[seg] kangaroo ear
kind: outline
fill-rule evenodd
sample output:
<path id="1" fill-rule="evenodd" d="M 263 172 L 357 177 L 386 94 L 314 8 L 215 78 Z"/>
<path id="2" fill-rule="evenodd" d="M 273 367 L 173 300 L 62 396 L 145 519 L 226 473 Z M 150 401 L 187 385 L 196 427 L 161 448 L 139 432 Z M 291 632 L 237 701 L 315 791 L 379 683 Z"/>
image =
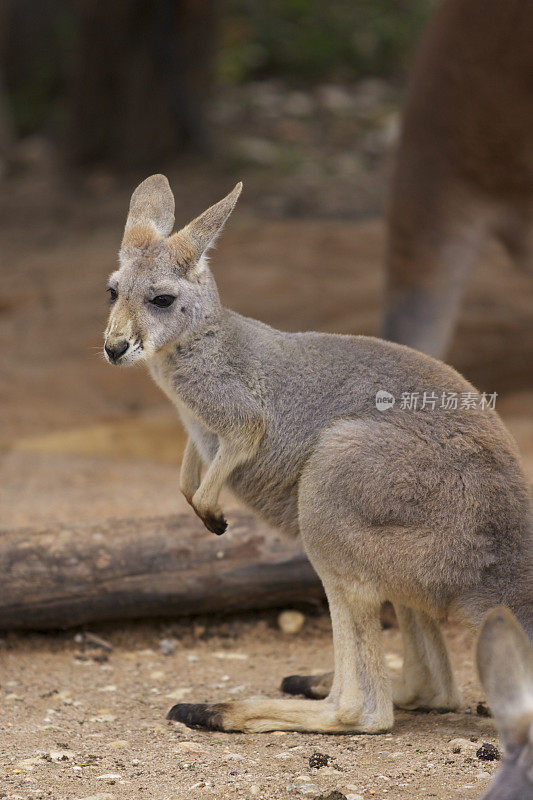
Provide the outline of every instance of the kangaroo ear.
<path id="1" fill-rule="evenodd" d="M 477 643 L 477 662 L 480 678 L 486 692 L 488 702 L 505 745 L 511 748 L 526 742 L 533 715 L 533 650 L 526 634 L 512 613 L 502 605 L 491 610 L 485 619 Z"/>
<path id="2" fill-rule="evenodd" d="M 143 181 L 136 189 L 131 198 L 129 212 L 125 228 L 124 241 L 132 229 L 139 226 L 144 229 L 151 228 L 158 234 L 169 237 L 174 225 L 174 198 L 167 179 L 164 175 L 156 174 Z"/>
<path id="3" fill-rule="evenodd" d="M 236 204 L 242 189 L 242 182 L 239 182 L 227 196 L 217 203 L 209 208 L 182 229 L 175 235 L 176 239 L 187 243 L 191 256 L 191 268 L 196 264 L 201 257 L 215 241 Z"/>

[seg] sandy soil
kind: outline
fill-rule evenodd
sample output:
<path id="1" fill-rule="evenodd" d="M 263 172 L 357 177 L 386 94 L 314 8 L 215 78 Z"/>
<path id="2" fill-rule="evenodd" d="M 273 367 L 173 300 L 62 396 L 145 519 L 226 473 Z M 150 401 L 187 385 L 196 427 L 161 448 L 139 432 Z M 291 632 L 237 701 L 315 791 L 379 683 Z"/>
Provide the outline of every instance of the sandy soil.
<path id="1" fill-rule="evenodd" d="M 265 693 L 275 696 L 282 675 L 330 667 L 332 652 L 327 616 L 309 616 L 301 634 L 289 638 L 277 629 L 275 614 L 260 614 L 240 619 L 121 624 L 96 629 L 114 646 L 104 662 L 92 658 L 100 653 L 74 641 L 75 632 L 40 635 L 6 635 L 0 649 L 0 692 L 4 700 L 0 729 L 0 796 L 14 800 L 57 798 L 265 798 L 319 797 L 337 789 L 350 799 L 477 798 L 497 766 L 475 757 L 480 743 L 496 741 L 491 721 L 474 713 L 482 694 L 474 675 L 470 639 L 464 631 L 450 626 L 448 638 L 466 701 L 462 713 L 439 716 L 399 712 L 394 732 L 386 736 L 252 735 L 192 732 L 163 718 L 176 700 L 215 700 Z M 184 437 L 172 410 L 142 369 L 113 370 L 100 358 L 101 334 L 106 318 L 105 277 L 113 269 L 126 200 L 122 193 L 108 200 L 71 208 L 52 197 L 46 213 L 19 196 L 14 220 L 2 237 L 0 433 L 0 502 L 2 527 L 180 511 L 186 507 L 177 490 L 177 471 Z M 381 221 L 259 220 L 245 202 L 212 259 L 224 301 L 235 309 L 287 329 L 316 329 L 371 333 L 376 330 L 381 303 L 383 230 Z M 499 392 L 498 407 L 519 441 L 529 473 L 533 478 L 533 335 L 533 282 L 513 271 L 498 251 L 491 249 L 470 285 L 450 359 L 485 390 Z M 192 200 L 178 192 L 178 208 L 194 213 L 213 198 L 202 183 Z M 383 633 L 391 670 L 399 667 L 400 644 L 396 629 Z M 330 766 L 317 770 L 308 765 L 315 750 L 331 756 Z M 161 638 L 175 637 L 176 653 L 165 657 L 158 646 Z M 458 754 L 449 742 L 458 737 L 465 739 Z"/>
<path id="2" fill-rule="evenodd" d="M 236 699 L 262 692 L 274 697 L 282 675 L 329 668 L 333 661 L 328 618 L 308 618 L 301 633 L 291 637 L 278 631 L 274 614 L 260 614 L 243 619 L 213 620 L 103 627 L 95 630 L 114 646 L 103 664 L 95 661 L 103 652 L 78 645 L 72 634 L 8 636 L 1 652 L 3 711 L 0 727 L 2 761 L 0 785 L 5 798 L 155 798 L 162 800 L 193 798 L 314 798 L 338 790 L 349 798 L 411 800 L 422 798 L 477 798 L 498 764 L 479 760 L 475 753 L 483 742 L 497 743 L 491 720 L 475 714 L 482 693 L 474 677 L 469 636 L 452 626 L 447 632 L 466 701 L 462 713 L 440 715 L 398 712 L 393 733 L 381 736 L 327 736 L 312 734 L 228 734 L 191 731 L 180 724 L 165 721 L 165 713 L 175 702 Z M 383 631 L 388 660 L 393 672 L 399 667 L 400 644 L 397 629 Z M 317 751 L 332 758 L 326 769 L 310 768 L 309 758 Z M 176 653 L 166 656 L 160 651 L 159 641 L 174 638 Z M 457 738 L 464 739 L 455 753 Z"/>

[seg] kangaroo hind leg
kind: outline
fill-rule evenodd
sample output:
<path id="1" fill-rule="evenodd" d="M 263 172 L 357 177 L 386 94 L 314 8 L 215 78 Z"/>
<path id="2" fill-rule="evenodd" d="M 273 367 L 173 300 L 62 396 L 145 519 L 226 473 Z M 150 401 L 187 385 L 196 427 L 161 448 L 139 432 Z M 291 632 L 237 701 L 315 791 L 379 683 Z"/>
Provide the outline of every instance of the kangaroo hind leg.
<path id="1" fill-rule="evenodd" d="M 461 703 L 461 697 L 453 675 L 448 653 L 445 642 L 437 622 L 422 611 L 414 610 L 401 605 L 394 605 L 402 634 L 404 650 L 404 658 L 402 674 L 393 684 L 393 699 L 396 706 L 407 709 L 437 710 L 442 712 L 457 710 Z"/>
<path id="2" fill-rule="evenodd" d="M 259 732 L 273 730 L 283 730 L 334 733 L 378 733 L 391 729 L 393 721 L 392 700 L 381 647 L 381 634 L 379 618 L 380 602 L 362 601 L 356 592 L 341 584 L 324 581 L 332 618 L 335 659 L 335 677 L 328 697 L 322 700 L 257 698 L 220 704 L 178 704 L 170 710 L 168 718 L 183 722 L 189 726 L 228 731 Z"/>

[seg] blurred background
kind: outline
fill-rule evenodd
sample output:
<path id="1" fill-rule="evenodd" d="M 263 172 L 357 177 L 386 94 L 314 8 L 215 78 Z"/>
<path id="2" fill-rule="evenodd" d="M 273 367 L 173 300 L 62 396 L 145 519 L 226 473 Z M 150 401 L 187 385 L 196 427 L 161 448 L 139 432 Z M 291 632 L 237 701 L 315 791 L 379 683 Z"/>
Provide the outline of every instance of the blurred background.
<path id="1" fill-rule="evenodd" d="M 384 209 L 409 67 L 435 0 L 225 0 L 40 0 L 4 0 L 0 8 L 0 361 L 0 503 L 3 527 L 178 511 L 186 508 L 177 488 L 177 470 L 184 442 L 177 416 L 143 369 L 117 370 L 102 359 L 102 332 L 107 318 L 106 277 L 114 268 L 131 191 L 151 172 L 166 172 L 176 195 L 176 223 L 182 225 L 222 196 L 241 178 L 246 189 L 211 261 L 225 305 L 284 329 L 375 334 L 382 309 Z M 497 405 L 519 441 L 528 467 L 533 473 L 533 373 L 524 342 L 531 342 L 533 289 L 531 278 L 516 271 L 495 244 L 490 246 L 467 290 L 449 360 L 483 390 L 499 394 Z"/>

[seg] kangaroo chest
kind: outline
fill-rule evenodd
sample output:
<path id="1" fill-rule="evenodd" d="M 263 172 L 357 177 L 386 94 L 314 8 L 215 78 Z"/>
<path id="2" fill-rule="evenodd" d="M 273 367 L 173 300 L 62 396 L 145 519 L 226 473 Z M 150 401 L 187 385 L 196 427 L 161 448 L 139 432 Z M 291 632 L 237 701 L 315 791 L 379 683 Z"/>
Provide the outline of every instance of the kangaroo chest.
<path id="1" fill-rule="evenodd" d="M 188 434 L 194 442 L 204 463 L 209 464 L 217 452 L 219 441 L 218 436 L 206 427 L 178 396 L 172 384 L 170 372 L 161 362 L 157 361 L 149 366 L 152 378 L 177 409 L 182 422 Z"/>

